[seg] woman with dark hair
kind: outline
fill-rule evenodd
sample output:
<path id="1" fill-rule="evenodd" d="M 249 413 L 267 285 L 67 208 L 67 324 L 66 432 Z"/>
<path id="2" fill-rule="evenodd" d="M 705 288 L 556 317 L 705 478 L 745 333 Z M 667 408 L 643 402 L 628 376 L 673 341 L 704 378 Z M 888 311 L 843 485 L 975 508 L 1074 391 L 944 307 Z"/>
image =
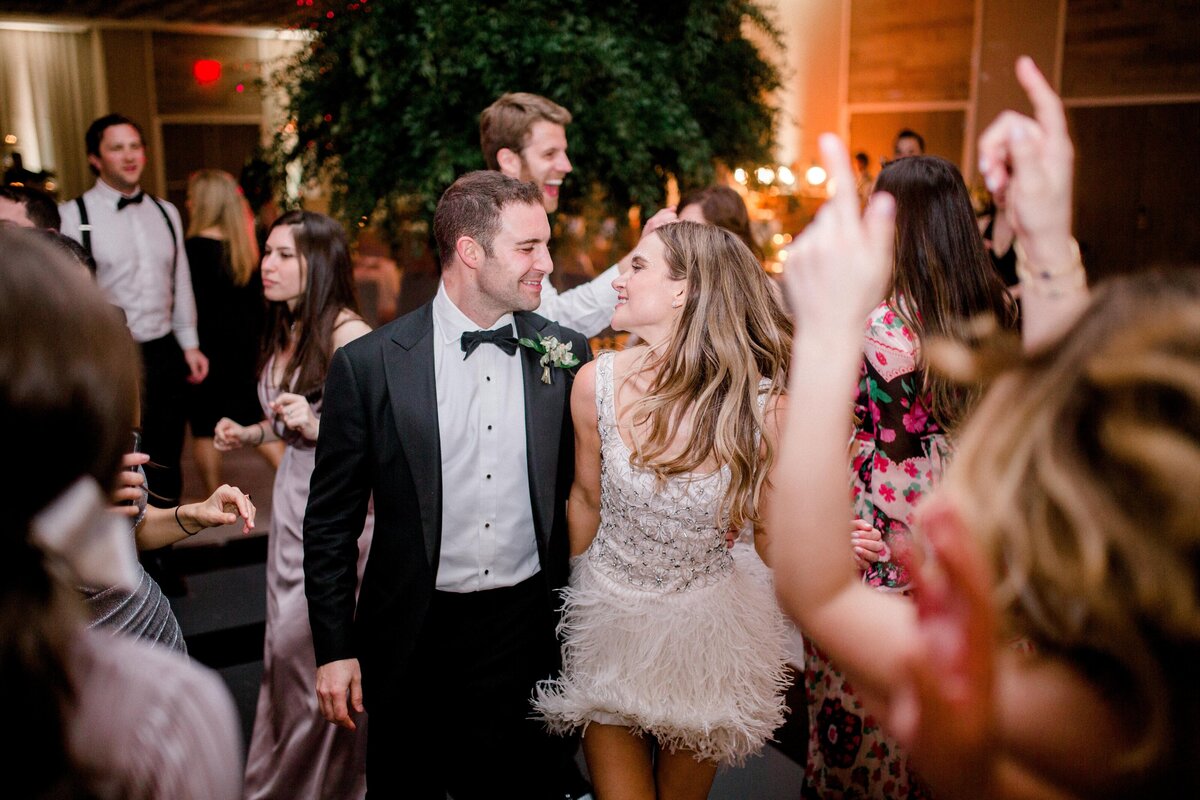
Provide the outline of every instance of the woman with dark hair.
<path id="1" fill-rule="evenodd" d="M 275 478 L 268 560 L 268 602 L 263 675 L 246 770 L 246 797 L 360 797 L 365 795 L 365 724 L 351 730 L 328 724 L 318 711 L 315 681 L 315 658 L 304 589 L 302 528 L 320 423 L 321 398 L 327 369 L 334 350 L 370 331 L 357 310 L 347 238 L 339 223 L 324 215 L 296 210 L 278 218 L 269 231 L 262 263 L 263 291 L 269 303 L 259 394 L 266 421 L 246 427 L 225 417 L 216 425 L 215 446 L 224 450 L 281 439 L 287 446 Z M 371 517 L 360 540 L 359 580 L 371 542 Z"/>
<path id="2" fill-rule="evenodd" d="M 120 317 L 91 280 L 59 251 L 31 234 L 0 228 L 0 415 L 7 451 L 21 462 L 0 484 L 0 502 L 5 510 L 0 537 L 0 686 L 4 708 L 21 722 L 19 735 L 6 737 L 5 796 L 80 798 L 116 797 L 233 799 L 238 796 L 239 739 L 234 707 L 219 677 L 172 651 L 85 627 L 86 616 L 75 585 L 119 585 L 132 591 L 138 582 L 128 520 L 109 511 L 107 495 L 114 486 L 134 418 L 138 364 L 137 352 Z"/>
<path id="3" fill-rule="evenodd" d="M 711 186 L 704 188 L 692 190 L 683 195 L 676 207 L 676 214 L 680 220 L 711 224 L 726 229 L 741 239 L 758 261 L 763 261 L 763 251 L 752 235 L 748 210 L 742 197 L 733 189 L 725 186 Z"/>
<path id="4" fill-rule="evenodd" d="M 988 316 L 1007 326 L 1013 322 L 1011 303 L 982 245 L 965 185 L 956 166 L 936 156 L 913 156 L 889 162 L 880 172 L 874 189 L 895 199 L 896 217 L 891 279 L 885 298 L 871 313 L 867 322 L 852 442 L 851 478 L 855 517 L 851 544 L 865 583 L 883 592 L 906 593 L 911 585 L 912 550 L 910 528 L 916 508 L 939 481 L 951 451 L 950 437 L 978 394 L 928 371 L 924 343 L 936 337 L 962 341 L 969 319 Z M 823 797 L 854 785 L 867 798 L 906 796 L 911 784 L 906 758 L 884 734 L 875 719 L 865 714 L 858 698 L 814 643 L 806 642 L 806 674 L 809 700 L 810 734 L 808 781 L 809 791 Z"/>

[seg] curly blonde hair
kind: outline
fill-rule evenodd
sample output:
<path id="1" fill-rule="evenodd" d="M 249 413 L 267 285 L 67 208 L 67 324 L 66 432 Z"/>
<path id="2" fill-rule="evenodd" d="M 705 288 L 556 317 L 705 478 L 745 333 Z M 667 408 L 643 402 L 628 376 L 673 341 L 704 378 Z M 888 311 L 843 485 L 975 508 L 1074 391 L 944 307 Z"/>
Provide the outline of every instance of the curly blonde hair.
<path id="1" fill-rule="evenodd" d="M 955 464 L 944 484 L 988 549 L 998 578 L 996 599 L 1015 635 L 1030 639 L 1040 652 L 1064 658 L 1122 703 L 1137 743 L 1120 767 L 1132 780 L 1178 784 L 1192 755 L 1200 748 L 1200 710 L 1193 672 L 1200 644 L 1200 270 L 1177 270 L 1117 279 L 1099 288 L 1083 316 L 1060 342 L 1035 355 L 997 381 L 963 432 Z"/>
<path id="2" fill-rule="evenodd" d="M 770 380 L 767 403 L 786 389 L 793 328 L 757 259 L 737 236 L 717 226 L 680 221 L 657 229 L 672 279 L 688 281 L 688 295 L 668 345 L 647 366 L 658 370 L 645 395 L 631 406 L 634 429 L 645 433 L 634 437 L 632 463 L 654 471 L 660 478 L 694 472 L 709 460 L 729 468 L 731 481 L 717 513 L 721 523 L 740 529 L 746 522 L 758 522 L 759 499 L 775 457 L 774 447 L 764 438 L 765 456 L 760 453 L 759 434 L 765 421 L 759 404 L 761 379 Z M 674 456 L 667 454 L 686 419 L 692 426 L 685 446 Z"/>

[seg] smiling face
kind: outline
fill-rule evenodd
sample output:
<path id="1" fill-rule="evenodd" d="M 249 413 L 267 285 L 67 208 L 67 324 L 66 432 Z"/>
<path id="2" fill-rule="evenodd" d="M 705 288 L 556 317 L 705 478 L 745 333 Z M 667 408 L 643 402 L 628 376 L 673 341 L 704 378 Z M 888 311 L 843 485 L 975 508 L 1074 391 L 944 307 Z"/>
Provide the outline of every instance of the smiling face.
<path id="1" fill-rule="evenodd" d="M 88 154 L 88 162 L 98 173 L 100 178 L 107 184 L 123 194 L 132 194 L 137 190 L 146 161 L 142 139 L 136 128 L 127 124 L 117 124 L 105 128 L 99 141 L 98 154 Z"/>
<path id="2" fill-rule="evenodd" d="M 291 225 L 283 224 L 271 230 L 264 248 L 261 271 L 264 295 L 269 302 L 286 302 L 289 308 L 293 310 L 305 291 L 307 275 L 306 263 L 296 249 L 294 232 Z"/>
<path id="3" fill-rule="evenodd" d="M 642 239 L 633 253 L 630 270 L 612 282 L 619 296 L 611 324 L 615 330 L 634 333 L 651 344 L 663 341 L 670 332 L 681 313 L 687 294 L 687 280 L 673 278 L 665 257 L 665 249 L 660 236 L 653 234 Z"/>
<path id="4" fill-rule="evenodd" d="M 567 154 L 567 142 L 564 126 L 545 120 L 539 120 L 531 126 L 525 145 L 519 154 L 516 168 L 505 169 L 502 162 L 502 172 L 523 181 L 535 183 L 541 189 L 545 212 L 551 213 L 557 210 L 561 185 L 564 177 L 573 170 Z"/>
<path id="5" fill-rule="evenodd" d="M 540 206 L 523 203 L 508 203 L 501 211 L 499 228 L 492 241 L 491 255 L 486 255 L 479 261 L 477 282 L 478 307 L 495 313 L 496 317 L 518 310 L 533 311 L 540 306 L 543 280 L 554 270 L 548 250 L 550 228 L 545 210 Z"/>

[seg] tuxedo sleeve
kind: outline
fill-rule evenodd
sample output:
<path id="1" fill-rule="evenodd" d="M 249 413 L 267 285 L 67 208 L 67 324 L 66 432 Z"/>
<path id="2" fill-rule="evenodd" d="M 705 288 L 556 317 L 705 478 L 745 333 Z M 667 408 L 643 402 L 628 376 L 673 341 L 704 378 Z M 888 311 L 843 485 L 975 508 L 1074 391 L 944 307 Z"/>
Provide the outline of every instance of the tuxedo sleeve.
<path id="1" fill-rule="evenodd" d="M 317 665 L 358 656 L 353 647 L 352 631 L 355 609 L 356 569 L 358 554 L 357 538 L 362 534 L 371 492 L 368 463 L 369 453 L 366 411 L 351 361 L 343 348 L 335 351 L 324 387 L 322 418 L 303 529 L 305 587 Z"/>

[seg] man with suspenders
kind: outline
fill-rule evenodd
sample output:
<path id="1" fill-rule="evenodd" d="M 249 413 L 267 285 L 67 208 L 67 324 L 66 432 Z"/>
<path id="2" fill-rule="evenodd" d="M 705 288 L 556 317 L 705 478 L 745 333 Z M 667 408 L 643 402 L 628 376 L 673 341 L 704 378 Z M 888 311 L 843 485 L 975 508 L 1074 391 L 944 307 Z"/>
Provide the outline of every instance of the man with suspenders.
<path id="1" fill-rule="evenodd" d="M 85 134 L 89 165 L 98 178 L 93 188 L 60 206 L 63 233 L 80 241 L 97 262 L 96 281 L 124 311 L 130 331 L 140 347 L 145 371 L 142 386 L 142 449 L 149 454 L 152 464 L 147 467 L 152 503 L 168 507 L 178 504 L 182 488 L 180 461 L 184 435 L 186 382 L 199 383 L 208 375 L 208 360 L 199 349 L 194 298 L 178 210 L 170 203 L 144 192 L 139 184 L 146 161 L 141 127 L 128 118 L 113 113 L 94 121 Z"/>

